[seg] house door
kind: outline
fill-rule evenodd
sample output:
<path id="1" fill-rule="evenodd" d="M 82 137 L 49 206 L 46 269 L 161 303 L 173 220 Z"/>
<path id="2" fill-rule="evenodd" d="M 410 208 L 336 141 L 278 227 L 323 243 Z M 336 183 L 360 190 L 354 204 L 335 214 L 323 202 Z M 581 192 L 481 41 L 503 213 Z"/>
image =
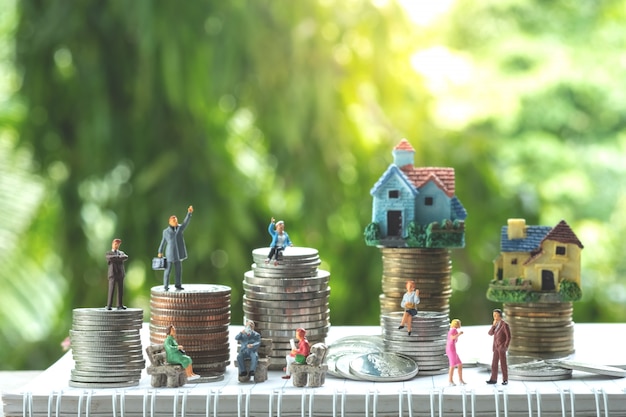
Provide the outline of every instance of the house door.
<path id="1" fill-rule="evenodd" d="M 387 232 L 388 236 L 395 237 L 402 237 L 402 211 L 392 211 L 387 211 Z"/>
<path id="2" fill-rule="evenodd" d="M 554 291 L 555 289 L 554 274 L 552 271 L 546 270 L 542 270 L 541 276 L 542 280 L 542 290 L 545 291 Z"/>

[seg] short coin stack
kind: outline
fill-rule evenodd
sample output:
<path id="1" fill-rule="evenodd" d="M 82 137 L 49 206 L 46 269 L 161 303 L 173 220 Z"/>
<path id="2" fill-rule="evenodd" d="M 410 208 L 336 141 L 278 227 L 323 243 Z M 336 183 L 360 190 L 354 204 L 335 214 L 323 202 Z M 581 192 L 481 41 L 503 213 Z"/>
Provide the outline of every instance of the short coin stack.
<path id="1" fill-rule="evenodd" d="M 227 286 L 207 284 L 185 284 L 182 291 L 165 291 L 162 286 L 152 287 L 151 292 L 150 341 L 154 344 L 162 344 L 166 337 L 167 328 L 171 323 L 176 329 L 176 340 L 193 360 L 193 369 L 195 373 L 205 378 L 211 378 L 222 377 L 229 362 L 229 337 L 231 288 Z"/>
<path id="2" fill-rule="evenodd" d="M 574 324 L 572 320 L 573 307 L 571 302 L 543 302 L 539 303 L 505 303 L 503 307 L 506 320 L 510 324 L 511 340 L 508 351 L 511 355 L 530 356 L 545 359 L 562 358 L 574 353 Z"/>
<path id="3" fill-rule="evenodd" d="M 273 349 L 269 356 L 271 369 L 282 369 L 285 365 L 285 357 L 290 351 L 290 339 L 295 339 L 295 329 L 300 328 L 306 329 L 306 336 L 311 345 L 318 342 L 324 342 L 330 326 L 329 300 L 330 290 L 329 284 L 330 272 L 317 269 L 321 262 L 317 249 L 301 247 L 288 247 L 284 251 L 277 265 L 273 261 L 265 263 L 271 248 L 259 248 L 252 251 L 253 261 L 252 270 L 245 273 L 243 284 L 245 294 L 243 301 L 244 319 L 255 321 L 255 329 L 264 337 L 272 340 Z"/>
<path id="4" fill-rule="evenodd" d="M 381 248 L 383 268 L 382 287 L 383 293 L 380 297 L 381 313 L 385 314 L 400 310 L 400 303 L 405 292 L 405 285 L 408 280 L 413 280 L 416 284 L 416 288 L 420 290 L 420 297 L 421 301 L 418 310 L 442 312 L 448 314 L 450 310 L 449 301 L 452 293 L 451 284 L 451 266 L 450 251 L 445 249 L 398 248 Z"/>
<path id="5" fill-rule="evenodd" d="M 143 313 L 142 309 L 130 308 L 123 310 L 107 310 L 103 308 L 79 308 L 73 310 L 73 321 L 70 333 L 72 355 L 76 366 L 71 372 L 70 386 L 88 388 L 114 388 L 134 386 L 139 384 L 141 373 L 145 366 L 140 337 L 140 331 L 143 320 Z"/>
<path id="6" fill-rule="evenodd" d="M 420 311 L 412 320 L 412 331 L 410 337 L 405 329 L 398 329 L 403 312 L 396 312 L 382 315 L 384 344 L 386 351 L 402 354 L 414 359 L 418 365 L 420 375 L 435 375 L 446 371 L 448 367 L 448 360 L 445 352 L 446 350 L 447 335 L 449 328 L 448 317 L 445 313 L 425 311 Z"/>

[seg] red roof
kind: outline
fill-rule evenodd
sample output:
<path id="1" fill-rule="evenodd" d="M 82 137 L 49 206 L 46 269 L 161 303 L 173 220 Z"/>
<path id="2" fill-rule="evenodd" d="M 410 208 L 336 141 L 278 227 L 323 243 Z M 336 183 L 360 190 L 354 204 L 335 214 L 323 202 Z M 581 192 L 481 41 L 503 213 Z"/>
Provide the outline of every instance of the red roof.
<path id="1" fill-rule="evenodd" d="M 420 188 L 427 182 L 432 180 L 447 196 L 452 197 L 455 195 L 455 173 L 454 168 L 446 167 L 414 167 L 410 165 L 406 165 L 400 168 L 405 175 L 406 175 L 416 188 Z"/>

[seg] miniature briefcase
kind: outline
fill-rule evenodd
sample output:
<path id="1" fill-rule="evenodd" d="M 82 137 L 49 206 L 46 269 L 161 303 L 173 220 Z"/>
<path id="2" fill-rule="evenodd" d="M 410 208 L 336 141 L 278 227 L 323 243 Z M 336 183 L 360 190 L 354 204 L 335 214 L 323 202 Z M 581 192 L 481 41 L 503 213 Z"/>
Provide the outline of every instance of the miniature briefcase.
<path id="1" fill-rule="evenodd" d="M 152 260 L 152 269 L 155 270 L 164 270 L 166 267 L 166 258 L 162 257 L 154 257 Z"/>

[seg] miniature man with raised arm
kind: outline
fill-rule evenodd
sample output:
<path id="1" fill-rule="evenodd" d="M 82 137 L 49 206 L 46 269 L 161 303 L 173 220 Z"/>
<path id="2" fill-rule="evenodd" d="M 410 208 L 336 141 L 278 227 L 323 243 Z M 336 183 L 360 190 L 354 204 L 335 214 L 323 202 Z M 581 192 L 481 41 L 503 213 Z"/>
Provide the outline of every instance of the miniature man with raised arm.
<path id="1" fill-rule="evenodd" d="M 270 252 L 267 259 L 265 261 L 266 264 L 270 262 L 273 256 L 274 258 L 274 265 L 277 266 L 278 264 L 278 259 L 284 249 L 288 246 L 293 246 L 293 245 L 285 229 L 284 221 L 280 220 L 281 221 L 276 222 L 273 216 L 267 230 L 272 237 L 272 241 L 270 245 Z"/>
<path id="2" fill-rule="evenodd" d="M 296 356 L 301 355 L 305 358 L 309 355 L 310 351 L 310 344 L 306 337 L 306 330 L 303 328 L 297 328 L 296 331 L 296 339 L 299 345 L 295 346 L 295 342 L 291 338 L 292 349 L 290 353 L 286 357 L 286 369 L 285 367 L 286 374 L 281 378 L 286 379 L 291 379 L 291 374 L 289 369 L 290 365 L 296 361 Z"/>
<path id="3" fill-rule="evenodd" d="M 417 310 L 416 306 L 420 303 L 419 291 L 415 286 L 415 281 L 409 280 L 405 283 L 406 291 L 401 302 L 401 306 L 404 310 L 400 325 L 399 325 L 398 329 L 402 329 L 407 325 L 407 331 L 409 336 L 411 335 L 412 325 L 412 318 L 417 315 Z"/>
<path id="4" fill-rule="evenodd" d="M 507 358 L 506 356 L 511 337 L 509 325 L 502 318 L 502 311 L 499 309 L 493 309 L 493 322 L 488 334 L 493 336 L 493 355 L 491 369 L 491 374 L 490 378 L 487 382 L 487 384 L 497 384 L 498 368 L 498 364 L 500 364 L 503 380 L 501 385 L 508 385 L 508 375 Z"/>
<path id="5" fill-rule="evenodd" d="M 117 309 L 120 310 L 126 309 L 122 302 L 123 298 L 123 286 L 125 274 L 124 262 L 128 259 L 128 255 L 119 249 L 122 242 L 118 237 L 112 241 L 112 250 L 106 252 L 106 258 L 108 266 L 108 279 L 109 283 L 108 288 L 108 295 L 106 309 L 111 311 L 112 307 L 113 296 L 116 286 L 117 288 Z"/>
<path id="6" fill-rule="evenodd" d="M 163 230 L 163 236 L 158 251 L 158 257 L 165 255 L 166 261 L 166 266 L 164 272 L 163 285 L 166 292 L 169 288 L 169 277 L 173 265 L 175 272 L 175 286 L 176 290 L 183 290 L 182 283 L 182 261 L 187 258 L 187 253 L 183 233 L 190 221 L 193 211 L 193 206 L 188 206 L 187 214 L 182 224 L 178 224 L 178 218 L 174 215 L 170 216 L 169 221 L 169 226 Z"/>
<path id="7" fill-rule="evenodd" d="M 254 330 L 255 325 L 253 321 L 248 320 L 243 330 L 234 337 L 240 344 L 240 349 L 237 358 L 240 377 L 247 376 L 254 377 L 258 359 L 258 350 L 261 343 L 261 335 Z M 249 373 L 247 372 L 245 364 L 245 359 L 250 359 L 250 364 Z"/>

